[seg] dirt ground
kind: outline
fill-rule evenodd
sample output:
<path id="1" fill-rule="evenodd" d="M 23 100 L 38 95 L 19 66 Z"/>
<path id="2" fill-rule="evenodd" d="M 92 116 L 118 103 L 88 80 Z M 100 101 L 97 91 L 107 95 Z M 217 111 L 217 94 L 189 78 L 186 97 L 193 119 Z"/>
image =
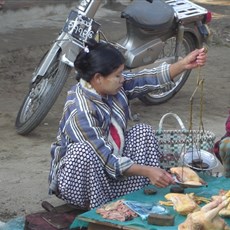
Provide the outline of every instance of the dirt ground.
<path id="1" fill-rule="evenodd" d="M 0 221 L 6 221 L 13 217 L 23 215 L 41 210 L 41 201 L 46 200 L 55 205 L 62 204 L 57 198 L 48 195 L 48 186 L 47 181 L 50 159 L 49 151 L 51 143 L 55 140 L 58 124 L 67 90 L 71 84 L 75 83 L 74 79 L 70 77 L 63 91 L 52 109 L 39 127 L 27 136 L 21 136 L 16 133 L 14 126 L 16 116 L 23 99 L 27 92 L 32 73 L 42 56 L 56 37 L 63 24 L 74 1 L 66 1 L 66 5 L 61 1 L 50 1 L 51 5 L 43 2 L 49 3 L 49 1 L 40 1 L 6 0 L 4 7 L 0 12 L 0 114 Z M 210 25 L 213 36 L 209 45 L 207 65 L 201 69 L 201 75 L 205 78 L 204 89 L 204 106 L 203 121 L 205 129 L 213 131 L 219 139 L 224 133 L 224 126 L 230 107 L 230 77 L 229 73 L 230 47 L 230 0 L 196 0 L 196 2 L 213 12 L 213 19 Z M 189 117 L 189 100 L 196 86 L 198 71 L 193 71 L 189 79 L 181 91 L 167 103 L 156 106 L 146 106 L 138 100 L 131 102 L 133 113 L 140 113 L 140 121 L 150 123 L 156 130 L 163 114 L 170 112 L 177 113 L 187 126 Z M 120 9 L 129 1 L 122 1 L 122 5 L 117 5 L 111 9 L 104 7 L 99 10 L 97 18 L 111 37 L 116 38 L 124 28 L 120 18 Z M 198 127 L 199 123 L 200 101 L 200 94 L 195 94 L 193 113 L 194 128 Z M 176 122 L 169 120 L 165 122 L 178 129 Z"/>

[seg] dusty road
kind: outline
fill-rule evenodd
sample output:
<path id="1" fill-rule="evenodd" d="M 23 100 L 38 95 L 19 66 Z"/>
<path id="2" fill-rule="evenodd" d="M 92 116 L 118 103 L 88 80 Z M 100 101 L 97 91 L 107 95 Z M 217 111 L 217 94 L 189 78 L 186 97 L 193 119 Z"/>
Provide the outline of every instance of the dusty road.
<path id="1" fill-rule="evenodd" d="M 51 143 L 55 140 L 58 124 L 67 88 L 74 83 L 74 79 L 70 78 L 55 105 L 38 128 L 28 136 L 21 136 L 16 134 L 14 124 L 17 112 L 27 91 L 32 72 L 49 45 L 62 27 L 73 1 L 68 1 L 68 4 L 62 5 L 61 1 L 54 5 L 28 5 L 28 1 L 6 1 L 5 10 L 0 11 L 0 109 L 0 192 L 0 221 L 4 221 L 14 217 L 41 210 L 41 201 L 46 200 L 55 205 L 63 203 L 56 198 L 48 195 L 47 179 L 48 175 L 50 158 L 49 152 Z M 205 77 L 204 92 L 204 111 L 203 120 L 205 129 L 213 131 L 219 139 L 224 133 L 224 125 L 230 106 L 230 78 L 229 71 L 230 49 L 230 0 L 196 0 L 201 4 L 212 11 L 214 17 L 210 26 L 213 32 L 213 38 L 209 46 L 207 65 L 201 69 L 201 74 Z M 192 75 L 182 90 L 171 100 L 165 104 L 149 107 L 136 100 L 132 102 L 133 113 L 139 113 L 141 117 L 141 122 L 146 122 L 157 128 L 161 116 L 167 112 L 175 112 L 180 116 L 186 125 L 188 125 L 189 111 L 189 100 L 196 86 L 197 71 L 193 71 Z M 101 8 L 96 17 L 102 24 L 110 36 L 115 38 L 124 27 L 121 23 L 119 10 L 125 5 L 117 5 L 112 10 L 105 7 Z M 199 125 L 199 111 L 200 107 L 199 94 L 197 94 L 194 103 L 194 129 Z M 176 128 L 172 120 L 168 124 Z M 21 3 L 17 8 L 13 2 Z M 30 1 L 34 3 L 39 1 Z"/>

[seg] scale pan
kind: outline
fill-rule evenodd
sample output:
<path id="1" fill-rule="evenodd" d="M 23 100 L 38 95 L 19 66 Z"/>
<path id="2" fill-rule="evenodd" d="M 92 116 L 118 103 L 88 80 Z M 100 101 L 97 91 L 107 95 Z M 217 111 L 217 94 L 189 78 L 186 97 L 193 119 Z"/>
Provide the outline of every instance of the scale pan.
<path id="1" fill-rule="evenodd" d="M 185 153 L 181 154 L 180 160 L 180 164 L 185 165 L 193 169 L 200 171 L 211 170 L 218 166 L 218 162 L 215 156 L 211 153 L 207 151 L 200 149 L 202 150 L 191 149 Z"/>
<path id="2" fill-rule="evenodd" d="M 184 183 L 180 181 L 175 177 L 174 176 L 174 180 L 176 184 L 183 188 L 194 188 L 205 187 L 203 186 L 207 187 L 209 185 L 205 182 L 202 184 L 192 184 Z"/>

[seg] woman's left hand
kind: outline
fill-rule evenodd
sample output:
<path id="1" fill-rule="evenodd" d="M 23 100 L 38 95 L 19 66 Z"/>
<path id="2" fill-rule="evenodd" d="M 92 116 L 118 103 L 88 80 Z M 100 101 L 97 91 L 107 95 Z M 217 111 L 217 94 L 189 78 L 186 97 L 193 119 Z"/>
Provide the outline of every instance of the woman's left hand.
<path id="1" fill-rule="evenodd" d="M 202 49 L 197 49 L 193 51 L 184 58 L 183 60 L 185 67 L 185 69 L 191 69 L 195 68 L 199 66 L 204 66 L 206 62 L 207 58 L 207 49 L 205 48 L 200 48 Z"/>
<path id="2" fill-rule="evenodd" d="M 188 70 L 196 68 L 200 66 L 204 66 L 206 62 L 207 58 L 207 49 L 205 48 L 200 48 L 202 49 L 197 49 L 188 54 L 187 56 L 175 63 L 170 65 L 169 71 L 171 80 L 172 80 L 179 74 L 186 70 Z"/>

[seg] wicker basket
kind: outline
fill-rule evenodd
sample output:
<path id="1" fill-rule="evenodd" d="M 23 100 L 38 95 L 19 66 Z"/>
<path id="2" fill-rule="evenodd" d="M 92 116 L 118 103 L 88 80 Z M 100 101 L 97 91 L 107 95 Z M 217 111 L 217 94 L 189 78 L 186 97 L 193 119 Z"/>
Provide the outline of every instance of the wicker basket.
<path id="1" fill-rule="evenodd" d="M 215 137 L 215 133 L 205 130 L 187 130 L 184 125 L 182 121 L 178 115 L 174 113 L 167 113 L 163 115 L 159 123 L 159 128 L 154 132 L 159 142 L 160 151 L 162 152 L 164 156 L 162 160 L 162 165 L 161 163 L 162 168 L 167 169 L 181 164 L 180 157 L 181 159 L 181 154 L 186 152 L 190 149 L 195 147 L 196 149 L 203 150 L 211 152 L 214 146 Z M 165 118 L 170 116 L 175 118 L 179 124 L 180 129 L 170 130 L 164 130 L 163 125 Z"/>

